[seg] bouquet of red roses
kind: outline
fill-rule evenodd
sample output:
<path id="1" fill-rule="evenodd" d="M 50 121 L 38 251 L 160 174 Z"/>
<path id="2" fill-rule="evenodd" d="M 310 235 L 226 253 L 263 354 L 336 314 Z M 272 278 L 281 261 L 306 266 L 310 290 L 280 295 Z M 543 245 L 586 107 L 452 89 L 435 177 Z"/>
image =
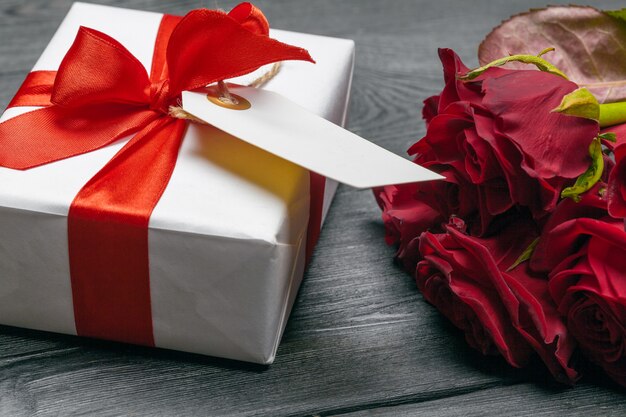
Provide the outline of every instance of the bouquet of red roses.
<path id="1" fill-rule="evenodd" d="M 440 49 L 439 56 L 443 65 L 445 86 L 440 94 L 424 101 L 423 115 L 428 133 L 408 150 L 416 162 L 446 177 L 444 181 L 390 186 L 374 190 L 386 225 L 387 243 L 398 245 L 397 260 L 414 275 L 419 289 L 427 300 L 465 333 L 468 344 L 485 354 L 500 354 L 513 366 L 522 367 L 537 353 L 557 380 L 572 385 L 580 376 L 573 357 L 580 352 L 620 384 L 626 386 L 626 154 L 626 96 L 626 12 L 603 12 L 587 7 L 552 7 L 512 17 L 489 34 L 479 49 L 480 68 L 470 70 L 451 49 Z"/>

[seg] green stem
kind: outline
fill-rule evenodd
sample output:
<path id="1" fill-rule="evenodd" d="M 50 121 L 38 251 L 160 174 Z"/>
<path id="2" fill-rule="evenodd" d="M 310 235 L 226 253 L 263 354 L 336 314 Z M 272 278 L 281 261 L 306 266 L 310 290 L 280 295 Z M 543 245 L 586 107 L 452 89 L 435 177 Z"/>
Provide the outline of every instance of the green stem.
<path id="1" fill-rule="evenodd" d="M 458 76 L 458 79 L 465 81 L 471 81 L 486 71 L 487 69 L 504 65 L 510 62 L 522 62 L 522 63 L 535 65 L 540 71 L 548 72 L 568 80 L 567 76 L 556 67 L 549 62 L 540 57 L 546 53 L 553 51 L 555 48 L 546 48 L 536 56 L 523 54 L 517 55 L 512 55 L 495 60 L 481 67 L 471 70 L 465 74 Z"/>
<path id="2" fill-rule="evenodd" d="M 600 110 L 599 123 L 601 127 L 606 127 L 624 123 L 626 122 L 626 102 L 618 102 L 612 103 L 600 104 Z"/>

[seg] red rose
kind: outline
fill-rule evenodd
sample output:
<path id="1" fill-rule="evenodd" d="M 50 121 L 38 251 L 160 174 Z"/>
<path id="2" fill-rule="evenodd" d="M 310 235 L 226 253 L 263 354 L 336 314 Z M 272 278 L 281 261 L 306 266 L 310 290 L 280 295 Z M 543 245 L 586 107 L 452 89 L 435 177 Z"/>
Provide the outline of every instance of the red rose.
<path id="1" fill-rule="evenodd" d="M 561 313 L 566 319 L 569 330 L 576 339 L 585 355 L 600 366 L 619 384 L 626 386 L 626 236 L 623 220 L 607 216 L 601 219 L 579 218 L 567 221 L 553 228 L 548 234 L 552 246 L 558 248 L 557 259 L 561 261 L 550 273 L 550 291 Z"/>
<path id="2" fill-rule="evenodd" d="M 434 305 L 459 328 L 464 331 L 469 344 L 484 354 L 499 353 L 512 365 L 518 367 L 525 365 L 534 352 L 538 353 L 556 379 L 565 383 L 573 383 L 577 377 L 577 373 L 569 364 L 574 344 L 548 292 L 548 285 L 545 275 L 533 274 L 525 263 L 509 272 L 505 272 L 537 235 L 536 226 L 530 220 L 520 220 L 512 223 L 497 236 L 488 238 L 471 237 L 459 230 L 457 218 L 457 226 L 447 226 L 444 234 L 423 233 L 419 240 L 419 249 L 424 259 L 417 264 L 416 281 L 425 298 Z"/>
<path id="3" fill-rule="evenodd" d="M 607 207 L 606 190 L 607 186 L 605 182 L 599 182 L 590 190 L 582 194 L 580 202 L 576 202 L 571 199 L 563 199 L 549 218 L 543 227 L 541 238 L 535 248 L 530 261 L 531 270 L 548 273 L 556 267 L 562 260 L 570 255 L 572 248 L 555 241 L 552 231 L 564 223 L 579 218 L 599 219 L 607 216 Z"/>
<path id="4" fill-rule="evenodd" d="M 442 170 L 443 175 L 447 177 L 449 181 L 436 181 L 425 183 L 402 184 L 383 187 L 374 190 L 375 197 L 381 210 L 386 233 L 385 239 L 388 245 L 398 245 L 397 257 L 407 271 L 413 271 L 420 258 L 416 239 L 426 230 L 435 231 L 443 231 L 442 226 L 450 216 L 460 213 L 462 215 L 470 213 L 475 205 L 472 193 L 463 193 L 464 189 L 472 188 L 471 184 L 460 183 L 458 178 L 452 177 L 453 173 Z"/>
<path id="5" fill-rule="evenodd" d="M 386 232 L 385 241 L 390 245 L 398 245 L 398 250 L 396 256 L 403 264 L 406 269 L 410 270 L 414 269 L 419 257 L 418 249 L 410 242 L 425 230 L 435 227 L 445 220 L 442 214 L 426 200 L 419 197 L 420 191 L 416 184 L 402 184 L 404 185 L 382 187 L 374 191 L 378 203 L 382 211 L 382 216 Z"/>
<path id="6" fill-rule="evenodd" d="M 445 171 L 447 180 L 458 184 L 465 181 L 474 187 L 459 187 L 459 192 L 475 194 L 474 217 L 460 215 L 468 221 L 474 234 L 484 234 L 493 218 L 517 205 L 529 207 L 535 218 L 540 218 L 554 209 L 563 186 L 584 172 L 589 165 L 588 147 L 599 131 L 598 123 L 591 120 L 552 112 L 566 95 L 579 87 L 575 84 L 553 74 L 532 70 L 509 70 L 493 67 L 471 82 L 461 81 L 456 77 L 469 71 L 455 53 L 448 49 L 441 49 L 439 53 L 444 69 L 445 87 L 440 95 L 426 100 L 423 114 L 427 122 L 427 135 L 409 150 L 417 163 L 441 173 Z"/>
<path id="7" fill-rule="evenodd" d="M 609 177 L 608 196 L 609 205 L 608 207 L 610 215 L 617 218 L 626 218 L 626 123 L 606 130 L 616 133 L 619 143 L 614 150 L 616 164 Z"/>

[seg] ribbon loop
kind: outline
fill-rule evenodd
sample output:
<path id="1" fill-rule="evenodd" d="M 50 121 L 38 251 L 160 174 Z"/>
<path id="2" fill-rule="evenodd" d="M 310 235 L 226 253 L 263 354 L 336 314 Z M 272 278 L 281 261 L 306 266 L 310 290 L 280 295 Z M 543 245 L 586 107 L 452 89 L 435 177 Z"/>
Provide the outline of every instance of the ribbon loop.
<path id="1" fill-rule="evenodd" d="M 250 3 L 244 2 L 233 8 L 228 14 L 232 18 L 236 21 L 243 27 L 253 33 L 260 35 L 269 36 L 269 23 L 261 10 Z"/>
<path id="2" fill-rule="evenodd" d="M 49 107 L 16 117 L 0 124 L 0 166 L 18 169 L 27 169 L 98 149 L 126 135 L 139 131 L 158 116 L 166 117 L 169 105 L 179 99 L 182 90 L 200 88 L 217 81 L 245 74 L 267 63 L 292 59 L 312 61 L 306 50 L 275 41 L 263 34 L 255 33 L 242 25 L 247 22 L 255 21 L 262 27 L 254 32 L 263 32 L 263 17 L 259 9 L 243 5 L 235 14 L 242 23 L 222 12 L 203 9 L 191 11 L 183 18 L 164 16 L 156 40 L 151 80 L 141 62 L 115 39 L 97 30 L 81 27 L 74 41 L 56 73 L 48 71 L 30 76 L 18 95 L 12 102 L 16 105 L 48 104 L 48 94 L 51 94 Z"/>
<path id="3" fill-rule="evenodd" d="M 167 49 L 167 61 L 170 77 L 170 94 L 176 96 L 185 90 L 192 90 L 204 87 L 215 82 L 247 74 L 266 64 L 286 60 L 300 60 L 314 62 L 306 50 L 279 42 L 264 35 L 253 33 L 232 17 L 220 11 L 204 9 L 200 9 L 187 14 L 172 33 Z"/>
<path id="4" fill-rule="evenodd" d="M 95 103 L 125 103 L 141 105 L 147 105 L 149 98 L 146 94 L 146 87 L 150 85 L 150 81 L 143 65 L 123 46 L 113 38 L 101 32 L 89 28 L 81 27 L 74 42 L 60 65 L 56 78 L 51 100 L 55 104 L 65 106 L 78 107 Z"/>

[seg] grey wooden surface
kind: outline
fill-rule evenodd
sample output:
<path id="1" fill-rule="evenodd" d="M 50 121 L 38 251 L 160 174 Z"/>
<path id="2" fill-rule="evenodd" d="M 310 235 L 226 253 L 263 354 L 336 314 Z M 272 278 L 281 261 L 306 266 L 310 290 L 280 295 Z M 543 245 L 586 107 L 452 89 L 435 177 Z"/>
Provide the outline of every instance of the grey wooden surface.
<path id="1" fill-rule="evenodd" d="M 410 277 L 392 263 L 393 249 L 385 246 L 379 212 L 370 192 L 340 187 L 280 346 L 276 362 L 270 368 L 236 362 L 5 327 L 0 327 L 0 414 L 10 416 L 105 415 L 267 415 L 271 416 L 328 415 L 428 415 L 445 416 L 488 415 L 626 415 L 626 395 L 593 368 L 575 388 L 556 386 L 540 364 L 522 370 L 512 369 L 499 358 L 485 358 L 468 348 L 460 334 L 423 300 Z M 358 48 L 348 128 L 399 154 L 425 132 L 420 118 L 421 100 L 441 89 L 441 71 L 435 51 L 438 46 L 454 47 L 469 65 L 476 65 L 476 46 L 489 29 L 513 13 L 544 5 L 544 1 L 477 0 L 467 1 L 435 0 L 353 1 L 259 0 L 273 27 L 354 39 Z M 0 108 L 4 108 L 69 8 L 71 0 L 0 0 Z M 231 1 L 205 1 L 107 0 L 98 3 L 178 14 L 199 6 L 229 8 L 236 4 Z M 604 1 L 594 4 L 608 9 L 622 6 L 619 1 Z"/>

